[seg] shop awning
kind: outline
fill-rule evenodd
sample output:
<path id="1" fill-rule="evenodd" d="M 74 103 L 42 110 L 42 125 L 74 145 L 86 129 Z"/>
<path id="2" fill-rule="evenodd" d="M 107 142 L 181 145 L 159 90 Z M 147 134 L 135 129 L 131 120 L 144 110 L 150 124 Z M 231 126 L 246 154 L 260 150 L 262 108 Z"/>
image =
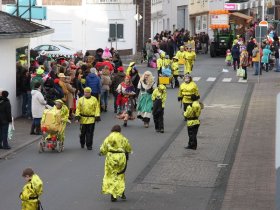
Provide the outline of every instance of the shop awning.
<path id="1" fill-rule="evenodd" d="M 233 12 L 235 13 L 230 13 L 231 16 L 233 16 L 246 20 L 247 22 L 248 23 L 253 20 L 253 17 L 249 16 L 239 12 Z"/>

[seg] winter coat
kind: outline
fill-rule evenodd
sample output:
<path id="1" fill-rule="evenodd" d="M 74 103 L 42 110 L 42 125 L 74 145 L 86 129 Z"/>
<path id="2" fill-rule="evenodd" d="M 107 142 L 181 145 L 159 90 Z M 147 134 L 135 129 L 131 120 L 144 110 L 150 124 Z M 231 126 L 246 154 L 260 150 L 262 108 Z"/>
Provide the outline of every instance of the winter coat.
<path id="1" fill-rule="evenodd" d="M 91 124 L 95 123 L 95 118 L 100 116 L 100 106 L 98 101 L 95 97 L 91 96 L 90 98 L 87 98 L 83 96 L 79 99 L 78 104 L 76 110 L 76 117 L 80 117 L 80 123 L 83 124 Z"/>
<path id="2" fill-rule="evenodd" d="M 0 96 L 0 125 L 7 124 L 11 122 L 12 122 L 11 105 L 9 99 L 4 97 Z"/>
<path id="3" fill-rule="evenodd" d="M 24 94 L 25 93 L 29 91 L 31 91 L 31 86 L 30 88 L 31 82 L 31 77 L 28 75 L 29 76 L 23 75 L 21 79 L 21 90 Z"/>
<path id="4" fill-rule="evenodd" d="M 68 89 L 67 88 L 66 83 L 62 81 L 59 81 L 59 85 L 61 88 L 63 92 L 63 96 L 64 95 L 62 99 L 65 103 L 67 101 L 67 97 L 69 93 Z"/>
<path id="5" fill-rule="evenodd" d="M 187 107 L 185 113 L 184 111 L 184 115 L 187 119 L 187 125 L 188 127 L 200 124 L 200 120 L 198 119 L 201 113 L 201 107 L 199 101 L 194 101 L 192 104 Z"/>
<path id="6" fill-rule="evenodd" d="M 105 75 L 101 75 L 101 83 L 102 87 L 101 88 L 102 90 L 106 90 L 109 91 L 110 89 L 110 87 L 112 83 L 110 76 Z"/>
<path id="7" fill-rule="evenodd" d="M 198 88 L 195 82 L 191 81 L 190 83 L 185 83 L 185 82 L 180 85 L 178 93 L 178 97 L 182 98 L 182 102 L 185 103 L 191 103 L 193 102 L 191 98 L 192 95 L 199 96 L 199 93 Z"/>
<path id="8" fill-rule="evenodd" d="M 31 90 L 34 90 L 34 85 L 39 82 L 43 88 L 44 81 L 42 77 L 42 75 L 36 75 L 36 76 L 32 78 L 30 86 L 31 86 Z"/>
<path id="9" fill-rule="evenodd" d="M 92 94 L 97 94 L 95 93 L 100 94 L 101 92 L 101 83 L 100 79 L 96 74 L 92 73 L 91 73 L 86 77 L 86 87 L 90 87 L 92 90 Z"/>
<path id="10" fill-rule="evenodd" d="M 38 203 L 39 197 L 43 192 L 43 183 L 39 176 L 35 174 L 34 174 L 31 179 L 31 180 L 27 182 L 24 186 L 22 191 L 20 194 L 20 198 L 22 201 L 22 210 L 37 210 L 38 208 Z"/>
<path id="11" fill-rule="evenodd" d="M 130 72 L 132 73 L 130 73 L 131 81 L 136 91 L 140 78 L 139 74 L 137 70 L 136 69 L 134 73 Z"/>
<path id="12" fill-rule="evenodd" d="M 172 61 L 171 67 L 172 73 L 174 76 L 178 76 L 179 74 L 179 65 L 177 61 L 173 62 Z"/>
<path id="13" fill-rule="evenodd" d="M 125 155 L 132 151 L 132 149 L 128 139 L 118 132 L 113 132 L 105 139 L 100 148 L 100 155 L 106 155 L 105 166 L 105 170 L 102 187 L 102 194 L 111 194 L 115 198 L 122 196 L 125 190 L 125 170 L 127 165 L 128 155 Z"/>
<path id="14" fill-rule="evenodd" d="M 120 84 L 124 81 L 126 74 L 123 72 L 119 72 L 114 76 L 112 78 L 112 83 L 111 88 L 113 93 L 116 94 L 117 94 L 116 88 L 117 89 L 119 84 Z"/>
<path id="15" fill-rule="evenodd" d="M 31 91 L 32 99 L 32 114 L 33 118 L 42 118 L 43 113 L 45 109 L 45 107 L 47 104 L 47 103 L 44 98 L 42 94 L 39 90 L 33 90 Z"/>
<path id="16" fill-rule="evenodd" d="M 249 64 L 248 56 L 248 52 L 247 51 L 243 51 L 240 56 L 240 65 L 243 67 L 247 67 Z"/>
<path id="17" fill-rule="evenodd" d="M 165 104 L 167 96 L 166 90 L 162 92 L 159 91 L 157 87 L 153 92 L 152 95 L 152 100 L 155 101 L 157 99 L 161 99 L 162 101 L 162 108 L 166 107 L 165 106 Z"/>
<path id="18" fill-rule="evenodd" d="M 250 41 L 247 45 L 247 50 L 249 55 L 252 55 L 252 52 L 254 48 L 255 44 L 253 41 Z"/>
<path id="19" fill-rule="evenodd" d="M 68 108 L 73 108 L 74 106 L 74 97 L 76 89 L 72 87 L 73 86 L 69 83 L 66 83 L 66 85 L 68 92 L 67 98 L 66 105 Z"/>
<path id="20" fill-rule="evenodd" d="M 263 49 L 263 55 L 261 61 L 263 63 L 269 63 L 269 55 L 271 54 L 271 50 L 267 48 Z"/>
<path id="21" fill-rule="evenodd" d="M 258 48 L 254 48 L 253 53 L 252 51 L 252 55 L 256 55 L 254 56 L 252 56 L 252 62 L 259 62 L 260 60 L 260 53 Z"/>
<path id="22" fill-rule="evenodd" d="M 240 52 L 239 45 L 234 45 L 232 48 L 231 53 L 233 58 L 235 59 L 240 58 Z"/>

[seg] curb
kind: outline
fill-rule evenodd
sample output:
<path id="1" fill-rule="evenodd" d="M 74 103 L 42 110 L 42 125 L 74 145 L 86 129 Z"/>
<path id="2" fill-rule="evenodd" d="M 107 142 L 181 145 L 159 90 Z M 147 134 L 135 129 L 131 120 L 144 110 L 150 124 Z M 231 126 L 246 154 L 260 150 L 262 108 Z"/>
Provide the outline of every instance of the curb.
<path id="1" fill-rule="evenodd" d="M 28 141 L 24 142 L 26 143 L 21 144 L 17 147 L 13 149 L 13 148 L 9 150 L 6 151 L 8 152 L 4 152 L 3 154 L 0 154 L 0 160 L 4 159 L 8 159 L 6 157 L 24 148 L 33 143 L 37 141 L 42 137 L 40 136 L 38 136 L 38 138 Z"/>

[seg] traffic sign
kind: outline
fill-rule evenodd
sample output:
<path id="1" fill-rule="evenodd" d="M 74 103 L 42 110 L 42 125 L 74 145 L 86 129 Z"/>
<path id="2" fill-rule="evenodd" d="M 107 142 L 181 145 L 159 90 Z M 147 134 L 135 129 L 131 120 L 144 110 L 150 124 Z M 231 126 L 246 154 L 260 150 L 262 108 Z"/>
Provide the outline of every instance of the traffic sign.
<path id="1" fill-rule="evenodd" d="M 134 17 L 135 20 L 138 21 L 142 19 L 142 17 L 138 12 Z"/>
<path id="2" fill-rule="evenodd" d="M 259 26 L 264 26 L 268 27 L 268 22 L 266 21 L 261 21 L 259 24 Z"/>

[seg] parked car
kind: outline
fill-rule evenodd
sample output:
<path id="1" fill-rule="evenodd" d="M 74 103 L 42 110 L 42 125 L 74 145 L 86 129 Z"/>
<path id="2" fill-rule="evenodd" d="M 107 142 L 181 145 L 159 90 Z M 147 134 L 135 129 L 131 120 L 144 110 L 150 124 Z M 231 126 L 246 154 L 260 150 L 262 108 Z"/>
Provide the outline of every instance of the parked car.
<path id="1" fill-rule="evenodd" d="M 33 50 L 38 52 L 39 54 L 43 52 L 43 53 L 45 52 L 50 55 L 54 57 L 61 57 L 59 56 L 71 57 L 75 56 L 75 55 L 77 52 L 77 50 L 75 50 L 69 47 L 59 44 L 43 44 L 34 48 Z"/>

